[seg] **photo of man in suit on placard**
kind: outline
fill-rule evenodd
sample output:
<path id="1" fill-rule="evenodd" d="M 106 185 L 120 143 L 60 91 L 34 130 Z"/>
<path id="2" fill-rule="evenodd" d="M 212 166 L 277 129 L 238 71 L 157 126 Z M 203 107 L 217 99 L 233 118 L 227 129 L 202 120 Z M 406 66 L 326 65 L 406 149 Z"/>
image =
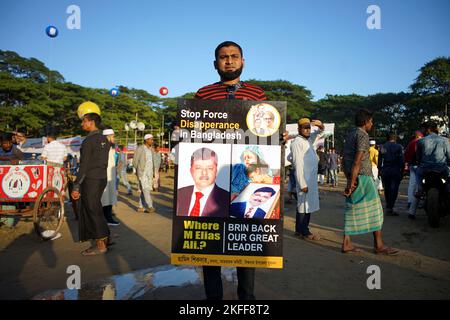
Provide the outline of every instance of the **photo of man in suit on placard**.
<path id="1" fill-rule="evenodd" d="M 177 216 L 203 217 L 227 217 L 229 208 L 230 197 L 230 193 L 216 185 L 218 157 L 216 152 L 208 148 L 201 148 L 192 153 L 191 160 L 190 173 L 195 184 L 178 189 L 177 196 Z"/>
<path id="2" fill-rule="evenodd" d="M 270 187 L 262 187 L 255 190 L 250 196 L 248 201 L 239 202 L 235 202 L 230 205 L 230 216 L 238 218 L 255 218 L 264 219 L 267 213 L 261 206 L 270 200 L 276 193 L 274 189 Z"/>

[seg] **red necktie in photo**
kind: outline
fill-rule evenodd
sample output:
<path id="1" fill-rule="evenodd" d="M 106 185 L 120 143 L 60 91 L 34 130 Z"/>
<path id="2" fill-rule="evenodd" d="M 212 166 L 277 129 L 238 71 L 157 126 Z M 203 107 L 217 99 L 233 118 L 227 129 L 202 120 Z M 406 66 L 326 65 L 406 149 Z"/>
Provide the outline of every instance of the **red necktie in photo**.
<path id="1" fill-rule="evenodd" d="M 250 218 L 250 214 L 251 214 L 254 208 L 255 207 L 250 207 L 247 211 L 244 216 L 244 218 Z"/>
<path id="2" fill-rule="evenodd" d="M 198 217 L 200 214 L 200 200 L 203 196 L 204 195 L 200 192 L 197 192 L 195 193 L 196 197 L 195 203 L 191 211 L 189 216 L 194 217 Z"/>

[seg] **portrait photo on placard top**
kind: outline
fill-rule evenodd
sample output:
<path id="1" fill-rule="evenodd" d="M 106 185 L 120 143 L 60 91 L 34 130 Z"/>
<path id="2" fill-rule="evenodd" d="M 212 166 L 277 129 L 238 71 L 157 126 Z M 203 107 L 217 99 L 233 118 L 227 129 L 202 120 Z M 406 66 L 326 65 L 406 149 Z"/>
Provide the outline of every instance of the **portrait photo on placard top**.
<path id="1" fill-rule="evenodd" d="M 261 137 L 265 137 L 270 136 L 274 134 L 279 130 L 281 122 L 281 117 L 277 109 L 273 106 L 267 103 L 261 103 L 251 106 L 246 118 L 247 125 L 250 131 L 254 134 Z"/>

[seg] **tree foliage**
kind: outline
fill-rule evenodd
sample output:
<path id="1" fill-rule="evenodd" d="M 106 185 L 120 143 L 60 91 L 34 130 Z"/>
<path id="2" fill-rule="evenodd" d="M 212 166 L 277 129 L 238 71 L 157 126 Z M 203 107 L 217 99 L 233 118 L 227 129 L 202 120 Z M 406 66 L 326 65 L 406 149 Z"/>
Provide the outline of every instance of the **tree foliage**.
<path id="1" fill-rule="evenodd" d="M 282 80 L 272 81 L 249 80 L 248 82 L 261 87 L 266 93 L 268 100 L 273 101 L 286 101 L 288 106 L 287 116 L 286 119 L 287 123 L 295 122 L 300 118 L 310 116 L 314 111 L 314 105 L 312 102 L 313 97 L 310 91 L 303 86 L 291 83 L 291 82 Z"/>
<path id="2" fill-rule="evenodd" d="M 120 96 L 110 97 L 108 89 L 97 89 L 85 87 L 65 81 L 63 76 L 57 71 L 50 70 L 39 60 L 32 58 L 23 58 L 13 51 L 0 51 L 0 131 L 9 131 L 21 129 L 31 136 L 41 136 L 43 127 L 48 124 L 58 127 L 62 135 L 82 134 L 79 120 L 76 115 L 77 108 L 82 102 L 90 100 L 98 104 L 102 111 L 102 121 L 104 125 L 112 127 L 119 136 L 125 136 L 124 125 L 138 116 L 138 120 L 144 122 L 147 130 L 151 128 L 159 130 L 163 126 L 165 132 L 170 131 L 176 123 L 177 105 L 178 98 L 193 98 L 195 93 L 188 93 L 177 98 L 162 98 L 152 95 L 145 90 L 120 86 Z M 300 85 L 283 80 L 270 81 L 254 80 L 247 81 L 264 88 L 269 101 L 287 101 L 287 123 L 294 123 L 301 117 L 318 118 L 325 122 L 335 123 L 335 141 L 338 148 L 342 146 L 347 131 L 353 126 L 354 115 L 359 108 L 366 108 L 374 112 L 375 129 L 370 135 L 382 142 L 386 131 L 394 131 L 405 136 L 404 143 L 426 117 L 431 115 L 442 114 L 449 101 L 450 57 L 440 57 L 425 64 L 420 70 L 420 74 L 411 86 L 411 92 L 389 93 L 381 93 L 367 96 L 355 95 L 329 95 L 316 102 L 312 101 L 313 97 L 310 90 Z"/>
<path id="3" fill-rule="evenodd" d="M 448 108 L 450 97 L 450 57 L 439 57 L 427 63 L 419 70 L 420 74 L 415 81 L 410 87 L 412 90 L 414 97 L 411 105 L 415 107 L 414 111 L 411 116 L 424 117 L 431 115 L 439 115 L 442 119 L 441 124 L 449 125 Z"/>

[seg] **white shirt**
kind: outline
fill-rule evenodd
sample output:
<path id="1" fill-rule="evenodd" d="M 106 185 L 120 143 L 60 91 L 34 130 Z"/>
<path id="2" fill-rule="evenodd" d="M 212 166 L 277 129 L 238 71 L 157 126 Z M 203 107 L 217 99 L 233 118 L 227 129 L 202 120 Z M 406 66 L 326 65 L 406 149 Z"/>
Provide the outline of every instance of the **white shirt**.
<path id="1" fill-rule="evenodd" d="M 55 140 L 45 145 L 42 153 L 42 157 L 49 162 L 57 163 L 63 165 L 64 159 L 67 155 L 67 149 L 65 145 Z"/>
<path id="2" fill-rule="evenodd" d="M 302 136 L 299 136 L 292 141 L 291 146 L 291 151 L 296 174 L 297 203 L 298 211 L 302 213 L 311 213 L 320 210 L 319 199 L 319 194 L 317 177 L 318 165 L 318 158 L 314 147 L 314 143 L 323 136 L 326 134 L 322 131 L 314 131 L 308 139 Z M 307 186 L 308 190 L 306 194 L 300 191 Z"/>
<path id="3" fill-rule="evenodd" d="M 192 192 L 191 200 L 189 208 L 189 216 L 195 204 L 196 198 L 196 192 L 201 192 L 203 195 L 201 199 L 200 197 L 200 212 L 199 216 L 202 216 L 204 207 L 205 207 L 207 200 L 215 185 L 214 183 L 208 187 L 201 191 L 197 189 L 197 188 L 194 184 L 193 194 Z"/>

